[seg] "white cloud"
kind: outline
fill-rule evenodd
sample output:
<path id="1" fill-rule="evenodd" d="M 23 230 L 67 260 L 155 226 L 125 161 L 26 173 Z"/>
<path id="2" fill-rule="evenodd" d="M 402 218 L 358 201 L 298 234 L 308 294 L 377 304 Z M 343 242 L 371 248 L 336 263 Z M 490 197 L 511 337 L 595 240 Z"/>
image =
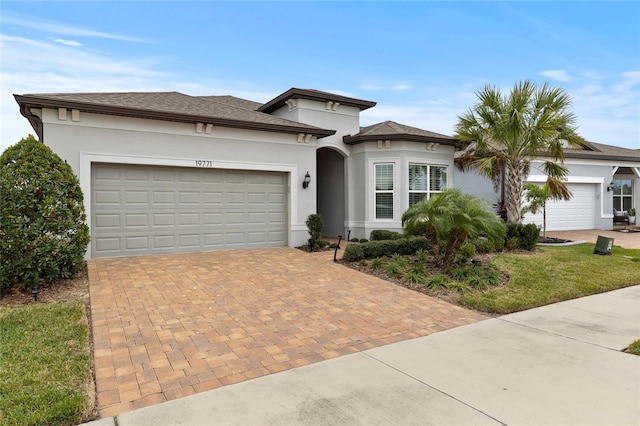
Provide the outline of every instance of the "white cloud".
<path id="1" fill-rule="evenodd" d="M 146 39 L 124 35 L 98 31 L 67 24 L 48 21 L 32 17 L 25 18 L 5 13 L 1 16 L 0 21 L 4 24 L 8 24 L 36 30 L 65 35 L 94 38 L 99 38 L 140 43 L 150 43 Z"/>
<path id="2" fill-rule="evenodd" d="M 564 82 L 568 82 L 574 80 L 574 77 L 569 74 L 566 70 L 545 70 L 547 71 L 542 71 L 538 74 L 556 81 Z"/>
<path id="3" fill-rule="evenodd" d="M 406 92 L 412 89 L 411 85 L 407 83 L 385 84 L 380 84 L 372 82 L 362 83 L 358 88 L 361 90 L 366 91 L 379 91 L 402 92 Z"/>
<path id="4" fill-rule="evenodd" d="M 63 39 L 59 38 L 50 38 L 50 40 L 55 42 L 61 44 L 69 46 L 78 47 L 82 46 L 82 43 L 76 41 Z"/>

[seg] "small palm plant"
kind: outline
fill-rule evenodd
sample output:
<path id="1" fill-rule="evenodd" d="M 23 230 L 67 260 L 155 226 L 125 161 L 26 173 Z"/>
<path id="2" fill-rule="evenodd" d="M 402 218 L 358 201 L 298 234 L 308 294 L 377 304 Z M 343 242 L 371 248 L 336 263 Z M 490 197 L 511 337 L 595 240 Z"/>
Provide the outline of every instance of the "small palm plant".
<path id="1" fill-rule="evenodd" d="M 408 209 L 402 216 L 402 224 L 407 234 L 415 233 L 417 229 L 426 228 L 426 234 L 430 241 L 431 250 L 436 262 L 444 267 L 452 265 L 459 250 L 468 238 L 472 239 L 476 238 L 482 234 L 491 240 L 504 239 L 506 227 L 499 217 L 492 211 L 491 207 L 487 201 L 462 192 L 458 189 L 450 189 L 427 200 L 421 201 Z"/>

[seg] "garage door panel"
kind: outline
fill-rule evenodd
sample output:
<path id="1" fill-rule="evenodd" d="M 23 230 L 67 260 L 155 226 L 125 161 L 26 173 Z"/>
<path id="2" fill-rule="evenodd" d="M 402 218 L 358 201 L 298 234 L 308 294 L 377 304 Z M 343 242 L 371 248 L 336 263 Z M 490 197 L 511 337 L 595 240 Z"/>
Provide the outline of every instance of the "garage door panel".
<path id="1" fill-rule="evenodd" d="M 153 248 L 156 249 L 160 249 L 173 248 L 175 245 L 175 237 L 172 235 L 157 235 L 159 236 L 154 236 L 152 240 L 153 242 Z"/>
<path id="2" fill-rule="evenodd" d="M 143 204 L 145 205 L 149 203 L 148 191 L 125 191 L 125 204 Z"/>
<path id="3" fill-rule="evenodd" d="M 157 227 L 166 226 L 170 227 L 175 226 L 175 213 L 154 213 L 152 217 L 153 219 L 153 226 Z"/>
<path id="4" fill-rule="evenodd" d="M 212 169 L 191 169 L 170 167 L 102 164 L 92 164 L 92 257 L 114 256 L 266 246 L 286 246 L 286 174 L 273 172 L 243 171 Z"/>
<path id="5" fill-rule="evenodd" d="M 126 250 L 146 250 L 150 248 L 149 243 L 149 237 L 145 236 L 130 236 L 128 237 L 124 237 L 125 247 Z"/>
<path id="6" fill-rule="evenodd" d="M 179 227 L 190 226 L 196 226 L 200 225 L 200 217 L 199 213 L 179 213 L 178 216 L 178 225 Z"/>
<path id="7" fill-rule="evenodd" d="M 130 167 L 125 170 L 125 178 L 127 181 L 140 182 L 145 182 L 149 180 L 148 169 L 140 167 Z"/>
<path id="8" fill-rule="evenodd" d="M 200 202 L 200 193 L 198 192 L 186 191 L 180 191 L 179 196 L 179 200 L 180 204 L 199 204 Z"/>
<path id="9" fill-rule="evenodd" d="M 153 191 L 153 204 L 162 204 L 175 205 L 175 192 L 171 191 Z"/>
<path id="10" fill-rule="evenodd" d="M 146 214 L 125 214 L 125 227 L 149 227 L 149 216 Z"/>
<path id="11" fill-rule="evenodd" d="M 111 204 L 116 205 L 120 205 L 120 191 L 113 191 L 102 190 L 94 192 L 93 200 L 96 204 L 101 205 L 107 205 Z"/>
<path id="12" fill-rule="evenodd" d="M 203 195 L 203 203 L 207 205 L 222 205 L 224 201 L 224 196 L 222 192 L 204 192 Z"/>

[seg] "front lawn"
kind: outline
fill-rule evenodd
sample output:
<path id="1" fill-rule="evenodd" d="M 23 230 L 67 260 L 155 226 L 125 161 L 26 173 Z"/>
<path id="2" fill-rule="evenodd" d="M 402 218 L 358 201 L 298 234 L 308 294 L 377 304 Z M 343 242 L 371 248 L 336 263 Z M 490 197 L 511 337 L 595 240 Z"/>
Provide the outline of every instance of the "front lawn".
<path id="1" fill-rule="evenodd" d="M 611 256 L 593 255 L 594 244 L 582 244 L 573 246 L 559 247 L 545 247 L 530 255 L 510 253 L 503 253 L 493 258 L 490 264 L 509 275 L 509 279 L 506 285 L 483 292 L 466 294 L 460 297 L 459 302 L 463 305 L 480 311 L 503 314 L 524 310 L 548 304 L 634 285 L 640 284 L 640 250 L 626 249 L 615 246 Z"/>
<path id="2" fill-rule="evenodd" d="M 430 257 L 421 252 L 413 256 L 393 256 L 355 262 L 344 262 L 349 266 L 409 288 L 482 312 L 497 314 L 505 314 L 566 300 L 634 285 L 640 284 L 640 250 L 626 249 L 615 246 L 611 256 L 593 255 L 594 244 L 582 244 L 573 246 L 537 248 L 534 252 L 521 251 L 508 252 L 482 257 L 482 266 L 460 265 L 443 270 L 438 269 Z"/>
<path id="3" fill-rule="evenodd" d="M 0 306 L 0 425 L 62 425 L 77 424 L 90 418 L 93 410 L 93 379 L 90 367 L 90 349 L 88 343 L 88 324 L 83 301 L 50 304 L 36 303 L 26 305 Z"/>

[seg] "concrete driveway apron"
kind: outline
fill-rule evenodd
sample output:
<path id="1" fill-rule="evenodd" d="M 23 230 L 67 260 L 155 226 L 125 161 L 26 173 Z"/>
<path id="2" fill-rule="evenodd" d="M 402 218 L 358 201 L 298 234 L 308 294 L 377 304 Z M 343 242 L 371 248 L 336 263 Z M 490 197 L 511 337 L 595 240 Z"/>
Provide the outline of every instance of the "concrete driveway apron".
<path id="1" fill-rule="evenodd" d="M 281 371 L 441 331 L 485 319 L 482 315 L 333 263 L 333 252 L 309 254 L 292 248 L 278 248 L 101 259 L 88 261 L 98 409 L 101 417 L 117 415 L 124 412 Z"/>

